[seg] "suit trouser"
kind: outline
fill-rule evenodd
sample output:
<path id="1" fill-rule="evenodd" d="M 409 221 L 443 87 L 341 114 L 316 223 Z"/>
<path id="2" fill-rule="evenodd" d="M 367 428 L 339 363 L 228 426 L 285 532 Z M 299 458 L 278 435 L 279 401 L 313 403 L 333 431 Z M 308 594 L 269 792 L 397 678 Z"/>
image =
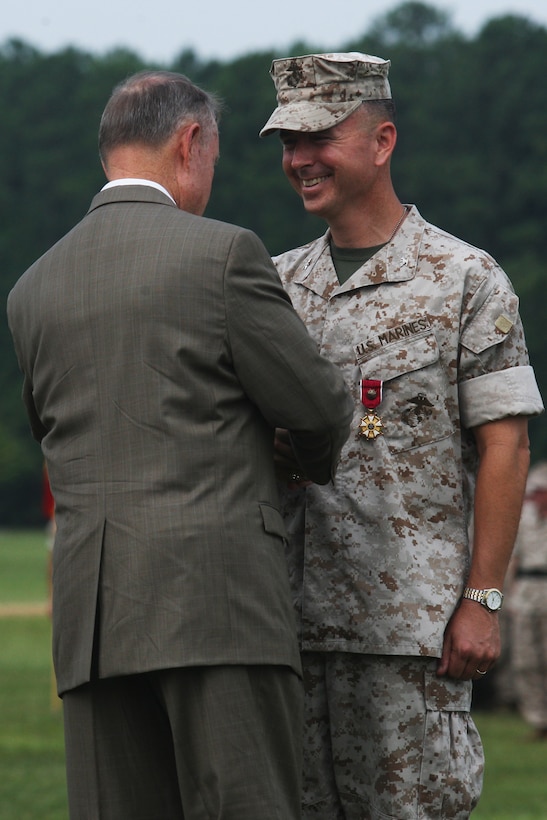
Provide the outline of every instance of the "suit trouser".
<path id="1" fill-rule="evenodd" d="M 222 666 L 183 668 L 94 681 L 66 693 L 63 698 L 70 820 L 295 820 L 300 819 L 302 703 L 301 681 L 290 668 L 278 666 Z"/>

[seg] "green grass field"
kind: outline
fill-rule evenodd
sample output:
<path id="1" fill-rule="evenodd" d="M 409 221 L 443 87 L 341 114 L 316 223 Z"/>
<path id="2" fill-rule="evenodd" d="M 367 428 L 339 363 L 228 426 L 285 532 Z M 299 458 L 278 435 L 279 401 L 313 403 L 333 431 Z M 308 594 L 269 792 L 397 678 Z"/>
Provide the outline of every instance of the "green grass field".
<path id="1" fill-rule="evenodd" d="M 50 622 L 46 616 L 16 617 L 3 615 L 0 619 L 0 819 L 5 820 L 65 820 L 68 816 L 66 804 L 62 718 L 58 699 L 53 696 L 50 645 Z M 46 539 L 45 532 L 0 532 L 0 614 L 5 611 L 7 604 L 33 604 L 47 601 L 47 560 Z"/>
<path id="2" fill-rule="evenodd" d="M 51 690 L 50 625 L 47 616 L 2 616 L 0 621 L 0 820 L 67 820 L 65 788 L 62 716 Z M 547 743 L 540 744 L 529 741 L 530 730 L 515 713 L 485 711 L 476 713 L 475 718 L 483 739 L 487 761 L 483 796 L 472 820 L 547 820 Z M 0 532 L 0 614 L 5 604 L 45 602 L 47 593 L 45 532 Z"/>

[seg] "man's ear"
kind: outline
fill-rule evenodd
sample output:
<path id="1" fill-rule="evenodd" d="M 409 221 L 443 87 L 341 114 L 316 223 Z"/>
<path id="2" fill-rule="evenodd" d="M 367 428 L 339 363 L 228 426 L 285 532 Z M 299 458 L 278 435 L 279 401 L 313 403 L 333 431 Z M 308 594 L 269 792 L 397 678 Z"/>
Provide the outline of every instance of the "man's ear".
<path id="1" fill-rule="evenodd" d="M 389 161 L 395 147 L 397 139 L 397 131 L 393 122 L 386 121 L 377 126 L 376 133 L 377 144 L 376 161 L 376 165 L 380 166 Z"/>
<path id="2" fill-rule="evenodd" d="M 196 121 L 189 124 L 182 126 L 178 134 L 178 150 L 184 165 L 187 165 L 190 161 L 192 154 L 196 147 L 200 130 L 200 125 Z"/>

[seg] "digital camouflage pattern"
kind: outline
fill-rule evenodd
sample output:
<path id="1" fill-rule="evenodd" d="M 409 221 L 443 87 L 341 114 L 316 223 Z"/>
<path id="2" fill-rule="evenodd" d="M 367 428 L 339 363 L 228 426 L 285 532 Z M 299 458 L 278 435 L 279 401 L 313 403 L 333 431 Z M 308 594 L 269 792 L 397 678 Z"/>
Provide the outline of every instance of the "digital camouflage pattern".
<path id="1" fill-rule="evenodd" d="M 547 494 L 547 463 L 543 462 L 533 468 L 530 472 L 527 484 L 527 498 L 524 503 L 516 541 L 514 559 L 517 571 L 516 578 L 510 586 L 507 600 L 511 621 L 511 665 L 519 710 L 528 724 L 539 731 L 547 731 L 547 519 L 542 515 L 540 505 L 534 499 L 533 493 Z M 546 506 L 544 496 L 541 506 Z"/>
<path id="2" fill-rule="evenodd" d="M 518 310 L 518 300 L 506 275 L 489 255 L 431 225 L 413 207 L 394 238 L 342 285 L 338 284 L 326 236 L 279 256 L 274 260 L 295 307 L 322 353 L 341 368 L 355 399 L 353 430 L 343 450 L 334 485 L 286 492 L 284 502 L 289 538 L 288 560 L 299 617 L 302 649 L 390 655 L 440 656 L 445 627 L 460 598 L 469 567 L 469 528 L 477 454 L 470 427 L 513 414 L 537 414 L 543 407 L 528 357 Z M 373 440 L 358 436 L 363 410 L 360 392 L 361 379 L 377 379 L 383 382 L 383 398 L 376 410 L 383 423 L 383 433 Z"/>
<path id="3" fill-rule="evenodd" d="M 329 128 L 345 119 L 358 108 L 361 103 L 368 100 L 391 99 L 391 91 L 388 76 L 390 61 L 370 55 L 351 52 L 347 53 L 316 54 L 278 59 L 273 61 L 270 71 L 277 93 L 277 107 L 260 133 L 262 137 L 278 129 L 314 132 Z"/>
<path id="4" fill-rule="evenodd" d="M 411 820 L 433 818 L 465 820 L 478 801 L 481 792 L 484 763 L 482 743 L 470 714 L 472 683 L 436 677 L 436 661 L 429 659 L 358 655 L 346 653 L 303 653 L 305 693 L 303 820 Z"/>

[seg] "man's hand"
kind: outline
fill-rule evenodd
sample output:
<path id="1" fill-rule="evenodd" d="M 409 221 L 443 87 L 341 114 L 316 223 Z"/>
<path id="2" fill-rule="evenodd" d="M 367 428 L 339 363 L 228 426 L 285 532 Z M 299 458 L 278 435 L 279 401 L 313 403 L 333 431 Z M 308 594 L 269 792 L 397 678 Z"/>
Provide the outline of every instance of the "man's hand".
<path id="1" fill-rule="evenodd" d="M 478 680 L 493 666 L 501 651 L 499 622 L 497 613 L 491 613 L 475 601 L 462 600 L 449 622 L 445 632 L 442 656 L 437 668 L 437 675 L 464 680 Z"/>

